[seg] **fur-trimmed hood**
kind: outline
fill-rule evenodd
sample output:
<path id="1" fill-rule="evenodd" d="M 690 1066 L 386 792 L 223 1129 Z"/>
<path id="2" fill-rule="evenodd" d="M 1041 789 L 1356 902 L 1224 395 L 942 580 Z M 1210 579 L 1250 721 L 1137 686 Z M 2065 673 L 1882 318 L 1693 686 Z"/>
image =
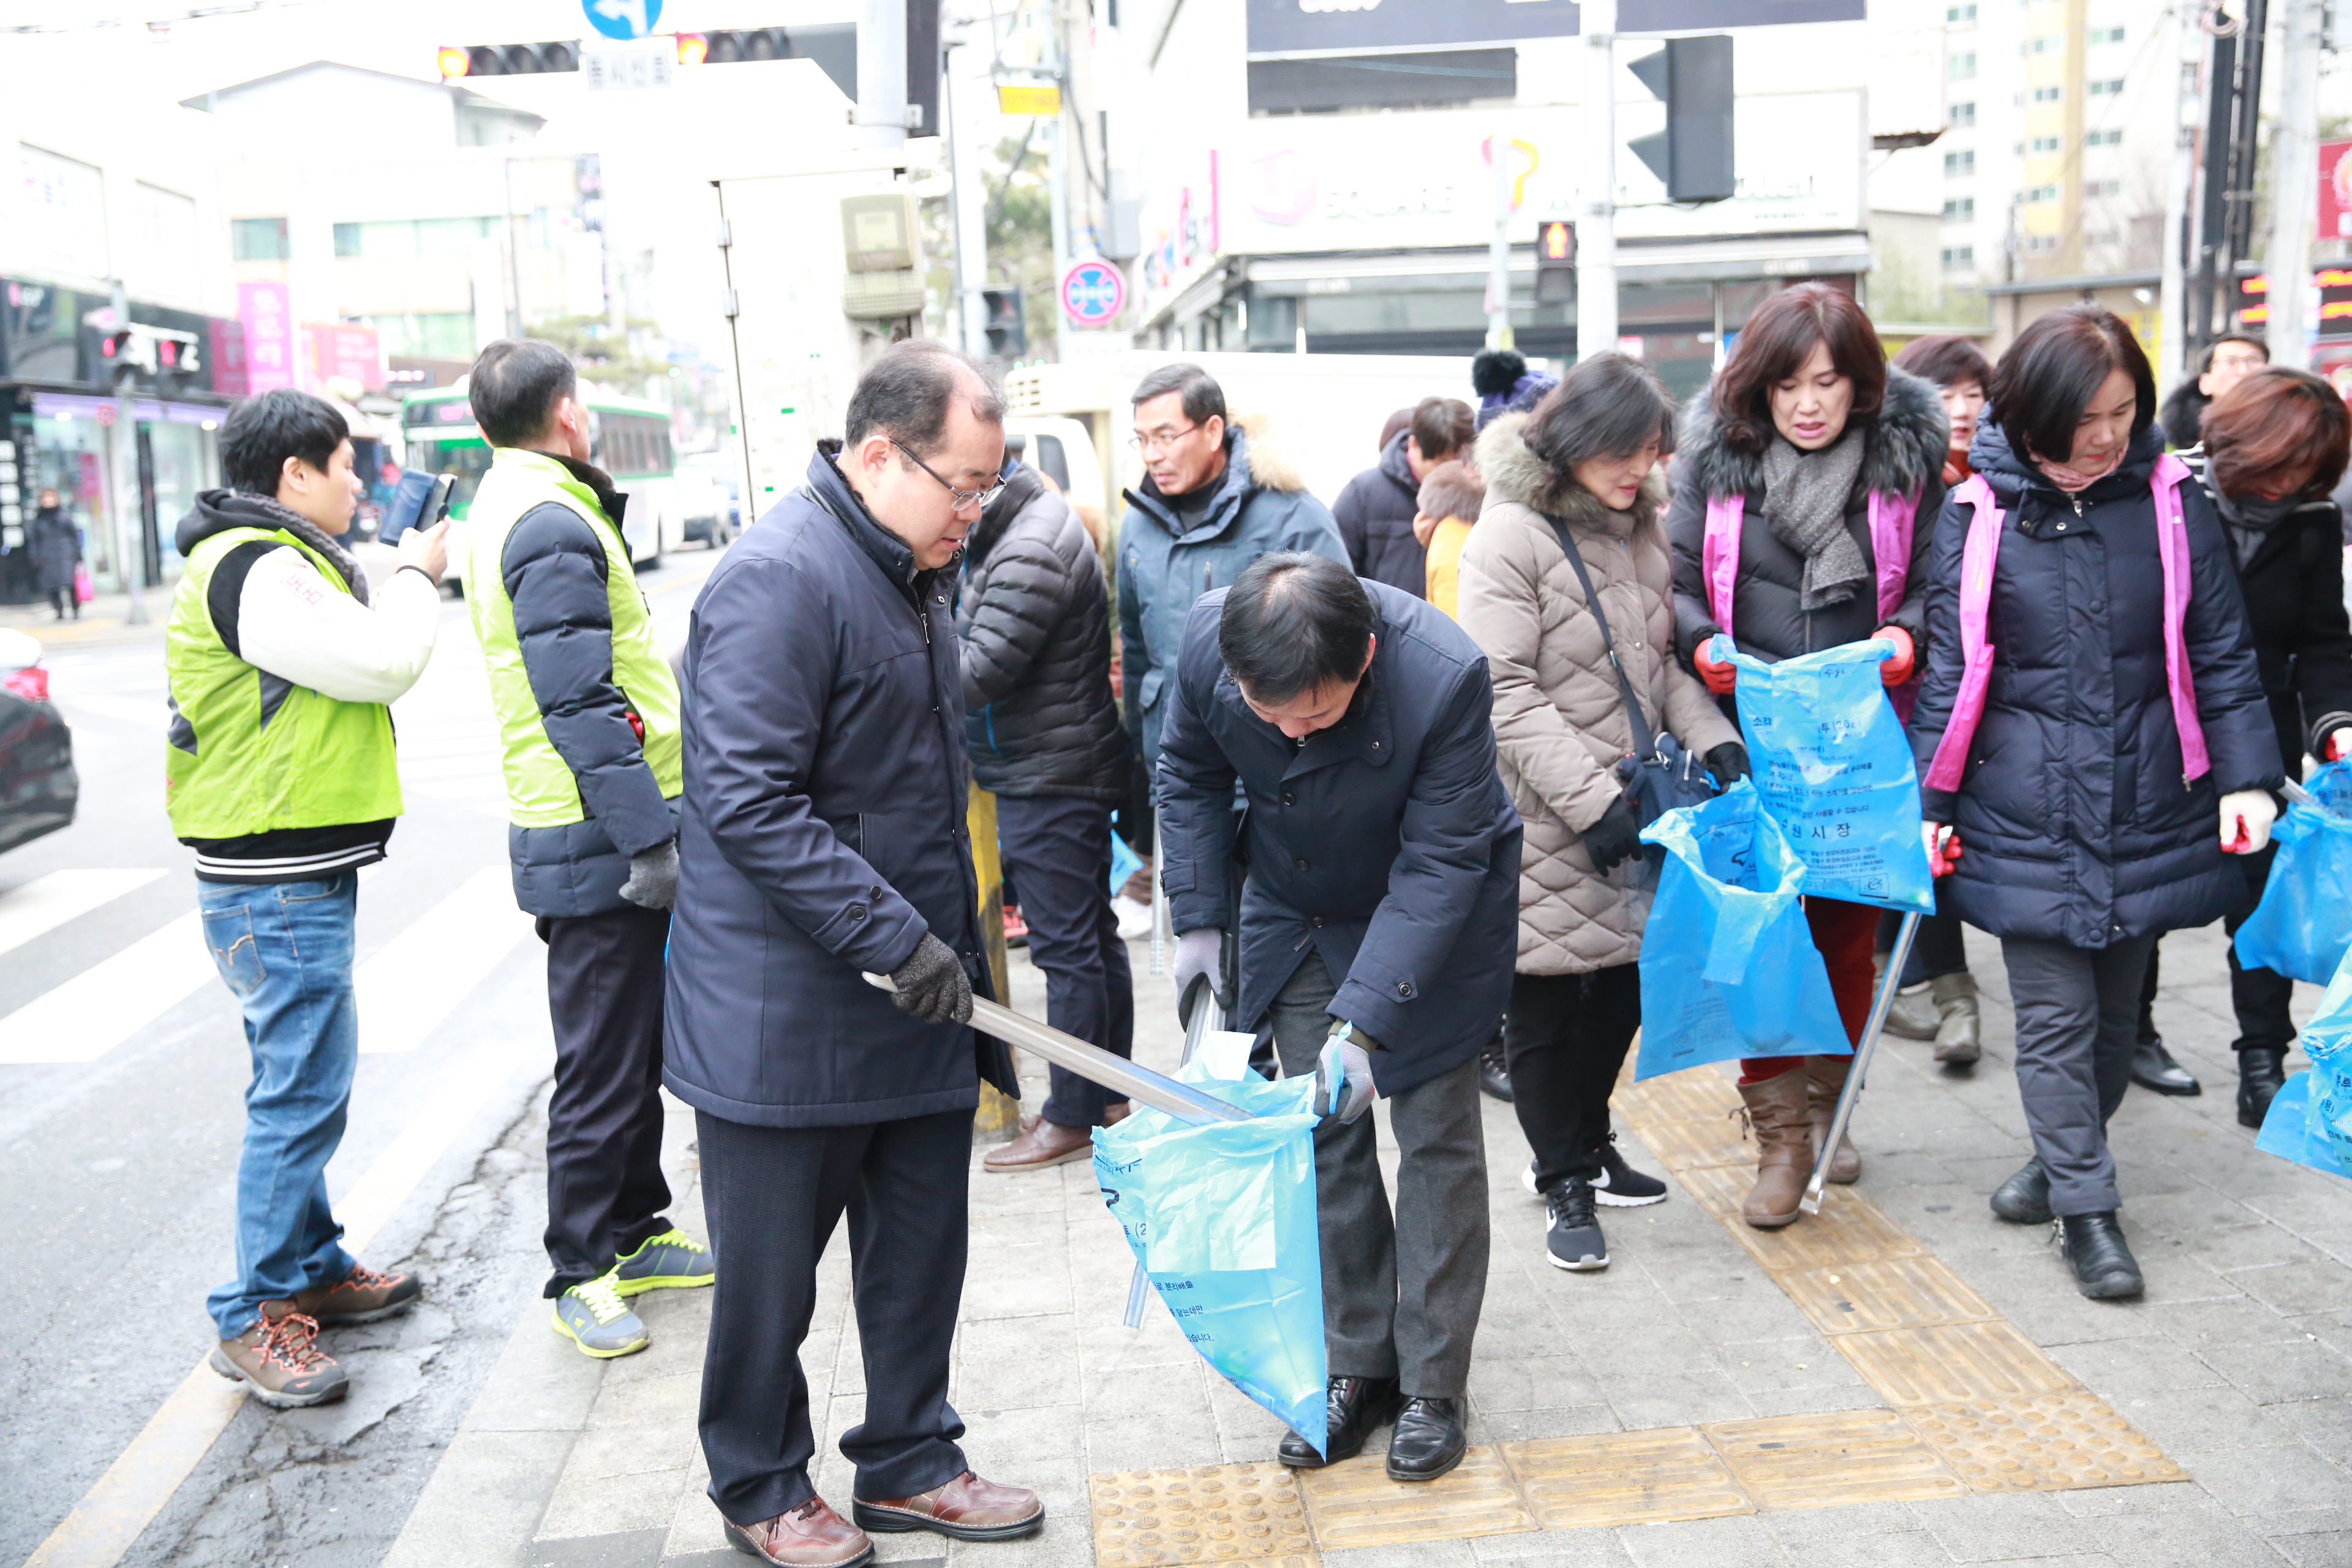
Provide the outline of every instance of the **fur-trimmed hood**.
<path id="1" fill-rule="evenodd" d="M 1913 496 L 1941 474 L 1948 451 L 1948 425 L 1937 387 L 1926 380 L 1890 364 L 1884 403 L 1878 415 L 1864 426 L 1865 445 L 1861 478 L 1864 490 Z M 1709 386 L 1692 398 L 1681 415 L 1675 462 L 1686 468 L 1708 499 L 1754 494 L 1764 489 L 1762 454 L 1739 450 L 1723 440 Z"/>
<path id="2" fill-rule="evenodd" d="M 1238 460 L 1252 482 L 1261 489 L 1280 493 L 1295 493 L 1306 489 L 1306 480 L 1294 458 L 1275 437 L 1273 416 L 1261 413 L 1232 416 L 1228 423 L 1233 435 L 1228 443 L 1229 458 Z"/>
<path id="3" fill-rule="evenodd" d="M 1659 519 L 1667 499 L 1663 465 L 1652 470 L 1633 505 L 1622 513 L 1606 506 L 1570 476 L 1559 474 L 1528 448 L 1523 435 L 1529 415 L 1518 412 L 1496 419 L 1478 436 L 1475 447 L 1476 466 L 1486 487 L 1485 509 L 1513 502 L 1558 519 L 1580 531 L 1622 538 L 1640 536 L 1665 544 Z"/>

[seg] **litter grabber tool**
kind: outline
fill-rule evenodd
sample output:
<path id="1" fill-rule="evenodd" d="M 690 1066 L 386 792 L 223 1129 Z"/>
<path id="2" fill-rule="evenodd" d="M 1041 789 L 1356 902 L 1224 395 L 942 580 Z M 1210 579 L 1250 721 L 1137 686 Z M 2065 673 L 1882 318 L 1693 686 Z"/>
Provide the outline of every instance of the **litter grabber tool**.
<path id="1" fill-rule="evenodd" d="M 1811 1215 L 1820 1213 L 1827 1174 L 1833 1154 L 1844 1136 L 1907 960 L 1922 916 L 1916 911 L 1904 912 L 1860 1040 L 1854 1046 L 1853 1062 L 1800 1205 L 1802 1213 Z"/>
<path id="2" fill-rule="evenodd" d="M 1180 1003 L 1180 1013 L 1186 1022 L 1181 1065 L 1192 1063 L 1209 1032 L 1224 1029 L 1223 1011 L 1209 975 L 1197 976 Z M 1129 1329 L 1139 1328 L 1152 1290 L 1148 1270 L 1139 1260 L 1133 1273 L 1122 1322 Z"/>

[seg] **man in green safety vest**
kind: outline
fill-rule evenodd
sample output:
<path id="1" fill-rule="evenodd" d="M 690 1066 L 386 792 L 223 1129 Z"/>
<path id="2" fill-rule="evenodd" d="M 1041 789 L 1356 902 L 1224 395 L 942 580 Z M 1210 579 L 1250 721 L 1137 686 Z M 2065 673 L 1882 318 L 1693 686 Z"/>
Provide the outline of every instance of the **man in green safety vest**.
<path id="1" fill-rule="evenodd" d="M 664 1215 L 671 1196 L 661 1169 L 664 964 L 677 877 L 677 800 L 682 785 L 677 683 L 657 651 L 621 527 L 626 499 L 592 461 L 593 431 L 570 359 L 549 342 L 503 339 L 485 349 L 469 372 L 470 408 L 494 457 L 469 507 L 463 582 L 502 738 L 515 894 L 545 941 L 557 1069 L 548 1113 L 548 1247 L 553 1327 L 600 1360 L 644 1350 L 650 1337 L 625 1299 L 656 1288 L 707 1286 L 716 1276 L 713 1257 Z"/>
<path id="2" fill-rule="evenodd" d="M 388 704 L 411 688 L 431 658 L 440 616 L 439 578 L 447 565 L 446 524 L 408 531 L 398 545 L 399 570 L 373 587 L 342 544 L 361 493 L 345 419 L 330 403 L 304 392 L 279 388 L 238 405 L 219 438 L 228 489 L 204 491 L 176 530 L 185 563 L 166 630 L 170 710 L 164 791 L 174 834 L 194 849 L 204 935 L 223 979 L 240 1004 L 254 1068 L 236 1195 L 237 1277 L 209 1298 L 219 1340 L 209 1364 L 274 1408 L 320 1405 L 344 1396 L 347 1374 L 315 1344 L 320 1327 L 368 1321 L 404 1309 L 421 1294 L 416 1278 L 370 1270 L 343 1250 L 323 1175 L 344 1128 L 359 1044 L 352 972 L 358 868 L 382 859 L 402 802 Z"/>

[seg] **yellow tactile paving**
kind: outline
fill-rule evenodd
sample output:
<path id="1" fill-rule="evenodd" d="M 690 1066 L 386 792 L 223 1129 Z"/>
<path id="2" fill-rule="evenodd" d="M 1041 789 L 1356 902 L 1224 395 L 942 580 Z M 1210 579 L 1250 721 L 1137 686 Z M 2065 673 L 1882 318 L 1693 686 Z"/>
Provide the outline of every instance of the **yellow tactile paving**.
<path id="1" fill-rule="evenodd" d="M 1973 1489 L 1982 1492 L 2116 1486 L 2185 1479 L 2185 1473 L 2117 1413 L 2084 1389 L 2074 1388 L 2064 1393 L 2009 1400 L 1979 1400 L 1910 1409 L 1904 1415 Z"/>
<path id="2" fill-rule="evenodd" d="M 1160 1565 L 1247 1562 L 1280 1568 L 1314 1568 L 1315 1549 L 1294 1472 L 1271 1462 L 1097 1475 L 1089 1479 L 1097 1562 L 1100 1568 L 1157 1568 Z"/>
<path id="3" fill-rule="evenodd" d="M 1931 1326 L 1993 1319 L 1999 1314 L 1935 1257 L 1926 1255 L 1873 1262 L 1843 1263 L 1779 1272 L 1773 1278 L 1822 1332 L 1832 1334 Z"/>
<path id="4" fill-rule="evenodd" d="M 1396 1483 L 1386 1477 L 1384 1457 L 1369 1455 L 1301 1475 L 1316 1542 L 1324 1550 L 1405 1543 L 1533 1531 L 1538 1526 L 1509 1472 L 1491 1445 L 1472 1446 L 1456 1469 L 1432 1483 Z"/>
<path id="5" fill-rule="evenodd" d="M 1643 1140 L 1659 1159 L 1679 1173 L 1714 1167 L 1740 1167 L 1753 1170 L 1757 1147 L 1746 1138 L 1738 1122 L 1727 1117 L 1717 1116 L 1697 1119 L 1639 1122 Z"/>
<path id="6" fill-rule="evenodd" d="M 1793 1416 L 1708 1425 L 1702 1429 L 1759 1508 L 1777 1510 L 1815 1508 L 1870 1502 L 1914 1500 L 1965 1495 L 1969 1489 L 1938 1452 L 1896 1413 L 1880 1410 Z"/>
<path id="7" fill-rule="evenodd" d="M 1545 1529 L 1559 1529 L 1697 1519 L 1751 1512 L 1754 1507 L 1718 1453 L 1692 1427 L 1675 1427 L 1647 1431 L 1514 1442 L 1501 1445 L 1501 1452 L 1536 1518 Z"/>
<path id="8" fill-rule="evenodd" d="M 1916 1239 L 1852 1187 L 1831 1186 L 1825 1190 L 1822 1211 L 1779 1230 L 1757 1230 L 1739 1219 L 1739 1209 L 1754 1183 L 1753 1164 L 1675 1171 L 1678 1182 L 1708 1211 L 1726 1223 L 1727 1229 L 1762 1267 L 1774 1273 L 1916 1256 L 1924 1251 Z"/>
<path id="9" fill-rule="evenodd" d="M 2026 1336 L 2004 1320 L 1839 1336 L 1832 1341 L 1875 1391 L 1897 1407 L 1981 1399 L 2006 1399 L 2070 1392 L 2080 1386 Z"/>

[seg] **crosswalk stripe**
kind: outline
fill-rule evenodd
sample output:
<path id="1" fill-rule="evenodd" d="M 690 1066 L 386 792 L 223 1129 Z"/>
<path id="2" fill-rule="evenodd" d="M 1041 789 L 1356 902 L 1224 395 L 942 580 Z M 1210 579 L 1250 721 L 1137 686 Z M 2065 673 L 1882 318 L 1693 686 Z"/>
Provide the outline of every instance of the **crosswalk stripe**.
<path id="1" fill-rule="evenodd" d="M 47 874 L 0 896 L 0 953 L 4 953 L 100 906 L 148 884 L 166 874 L 162 868 L 109 868 L 58 870 Z"/>
<path id="2" fill-rule="evenodd" d="M 395 1054 L 414 1050 L 532 929 L 532 919 L 515 905 L 509 871 L 503 866 L 480 869 L 424 916 L 411 923 L 361 966 L 354 977 L 362 1054 Z"/>

